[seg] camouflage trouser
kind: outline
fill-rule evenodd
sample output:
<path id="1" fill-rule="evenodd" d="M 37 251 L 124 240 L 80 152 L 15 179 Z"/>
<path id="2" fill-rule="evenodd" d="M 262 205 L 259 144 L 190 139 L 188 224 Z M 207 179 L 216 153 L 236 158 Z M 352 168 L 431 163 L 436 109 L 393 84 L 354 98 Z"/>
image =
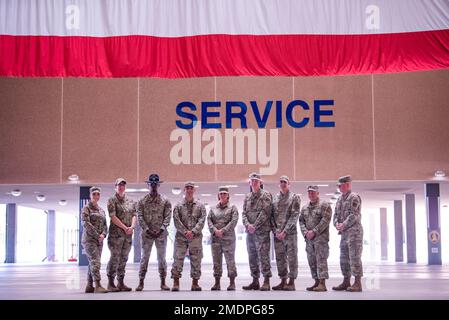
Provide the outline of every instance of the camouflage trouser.
<path id="1" fill-rule="evenodd" d="M 355 226 L 357 227 L 352 227 L 348 230 L 344 231 L 341 236 L 340 249 L 340 264 L 342 273 L 344 277 L 356 276 L 363 276 L 363 268 L 361 259 L 363 247 L 363 230 L 361 226 Z"/>
<path id="2" fill-rule="evenodd" d="M 96 281 L 100 281 L 101 279 L 100 271 L 101 265 L 101 256 L 103 245 L 103 243 L 100 244 L 99 241 L 87 241 L 82 243 L 84 249 L 89 263 L 88 268 L 88 276 L 87 278 L 89 282 Z"/>
<path id="3" fill-rule="evenodd" d="M 260 278 L 260 268 L 262 269 L 262 273 L 264 277 L 272 277 L 270 259 L 270 231 L 267 231 L 263 233 L 256 233 L 252 234 L 248 233 L 246 239 L 251 275 L 254 278 Z"/>
<path id="4" fill-rule="evenodd" d="M 280 278 L 287 278 L 287 277 L 295 279 L 297 278 L 298 270 L 298 261 L 297 238 L 297 234 L 296 233 L 292 234 L 287 234 L 283 241 L 280 240 L 274 237 L 274 244 L 277 266 L 278 270 L 278 274 Z"/>
<path id="5" fill-rule="evenodd" d="M 313 279 L 329 279 L 328 270 L 328 266 L 327 261 L 329 254 L 329 247 L 328 240 L 317 237 L 312 240 L 306 239 L 306 249 L 307 257 L 311 273 Z"/>
<path id="6" fill-rule="evenodd" d="M 132 243 L 132 236 L 124 236 L 114 237 L 108 236 L 108 246 L 111 254 L 110 259 L 107 266 L 107 276 L 114 278 L 117 274 L 117 279 L 123 279 L 125 274 L 125 269 L 128 258 L 129 253 L 131 249 Z"/>
<path id="7" fill-rule="evenodd" d="M 166 277 L 167 270 L 166 257 L 167 235 L 169 234 L 165 231 L 157 238 L 152 238 L 143 232 L 141 236 L 142 250 L 142 254 L 140 263 L 139 278 L 144 280 L 147 272 L 148 264 L 152 249 L 154 243 L 156 247 L 159 273 L 161 279 Z"/>
<path id="8" fill-rule="evenodd" d="M 174 260 L 171 272 L 171 278 L 181 278 L 184 262 L 185 256 L 188 248 L 189 252 L 189 256 L 190 260 L 191 270 L 190 274 L 192 279 L 200 279 L 201 273 L 201 261 L 203 257 L 202 244 L 202 236 L 196 237 L 191 240 L 188 240 L 184 237 L 176 235 L 175 239 L 174 250 Z"/>
<path id="9" fill-rule="evenodd" d="M 213 262 L 214 277 L 221 277 L 223 272 L 222 263 L 223 254 L 226 260 L 228 277 L 236 277 L 237 273 L 235 261 L 235 253 L 236 241 L 235 236 L 230 238 L 221 238 L 213 237 L 212 240 L 211 247 Z"/>

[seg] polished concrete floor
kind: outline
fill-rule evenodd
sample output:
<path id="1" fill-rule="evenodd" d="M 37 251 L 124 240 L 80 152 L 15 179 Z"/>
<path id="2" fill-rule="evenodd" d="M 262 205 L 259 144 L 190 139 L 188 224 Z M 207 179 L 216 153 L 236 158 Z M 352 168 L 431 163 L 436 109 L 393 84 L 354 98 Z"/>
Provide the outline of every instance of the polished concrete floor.
<path id="1" fill-rule="evenodd" d="M 249 300 L 296 299 L 300 300 L 315 299 L 449 299 L 449 265 L 438 266 L 395 264 L 365 264 L 365 276 L 363 280 L 364 292 L 360 293 L 339 292 L 329 291 L 321 293 L 309 292 L 304 289 L 312 283 L 307 266 L 301 262 L 299 275 L 296 284 L 297 290 L 293 292 L 279 291 L 262 292 L 258 291 L 242 291 L 241 286 L 247 284 L 250 280 L 249 269 L 247 265 L 238 265 L 239 276 L 236 282 L 238 289 L 234 292 L 223 291 L 211 293 L 210 288 L 213 283 L 212 268 L 210 264 L 203 265 L 203 275 L 200 284 L 204 290 L 200 292 L 190 292 L 189 266 L 186 264 L 180 292 L 163 292 L 159 290 L 159 282 L 156 264 L 150 265 L 143 292 L 127 292 L 100 294 L 84 294 L 84 290 L 86 274 L 86 267 L 79 267 L 75 265 L 54 264 L 34 265 L 0 265 L 0 299 L 4 300 L 13 299 L 104 299 L 108 300 L 117 299 L 155 299 L 208 300 L 215 299 L 226 300 L 245 299 Z M 138 282 L 138 264 L 128 264 L 125 282 L 134 289 Z M 340 282 L 341 278 L 338 265 L 330 265 L 330 278 L 327 283 L 328 289 Z M 276 285 L 279 279 L 275 275 L 272 279 L 272 285 Z M 227 288 L 227 278 L 223 278 L 222 287 Z M 102 275 L 105 279 L 105 265 L 102 265 Z M 169 278 L 167 285 L 171 286 L 172 282 Z M 277 270 L 273 265 L 274 276 Z M 103 280 L 104 286 L 107 281 Z"/>

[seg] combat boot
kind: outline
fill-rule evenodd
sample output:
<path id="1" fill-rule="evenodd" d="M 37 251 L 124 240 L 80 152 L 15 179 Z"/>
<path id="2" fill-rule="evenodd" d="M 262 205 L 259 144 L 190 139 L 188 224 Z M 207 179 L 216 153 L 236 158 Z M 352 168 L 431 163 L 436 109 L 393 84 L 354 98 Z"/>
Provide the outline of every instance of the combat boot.
<path id="1" fill-rule="evenodd" d="M 264 282 L 261 288 L 260 287 L 260 291 L 269 291 L 270 289 L 270 279 L 269 277 L 265 277 L 264 280 Z"/>
<path id="2" fill-rule="evenodd" d="M 120 290 L 115 286 L 114 281 L 114 277 L 108 277 L 108 284 L 107 288 L 108 292 L 119 292 Z"/>
<path id="3" fill-rule="evenodd" d="M 272 287 L 273 290 L 283 290 L 287 283 L 286 282 L 286 278 L 281 278 L 281 280 L 280 284 L 277 285 Z"/>
<path id="4" fill-rule="evenodd" d="M 211 289 L 213 291 L 217 291 L 221 290 L 220 283 L 220 277 L 215 277 L 215 283 Z"/>
<path id="5" fill-rule="evenodd" d="M 97 293 L 107 293 L 108 291 L 104 288 L 101 286 L 100 281 L 95 281 L 95 287 L 94 292 Z"/>
<path id="6" fill-rule="evenodd" d="M 165 291 L 169 291 L 171 289 L 166 285 L 165 281 L 165 277 L 161 277 L 161 284 L 160 286 L 161 290 Z"/>
<path id="7" fill-rule="evenodd" d="M 235 277 L 230 277 L 230 283 L 228 287 L 227 286 L 227 291 L 235 291 L 236 288 L 235 283 Z"/>
<path id="8" fill-rule="evenodd" d="M 253 279 L 252 283 L 246 286 L 243 286 L 242 289 L 245 290 L 260 290 L 260 286 L 258 278 L 253 278 Z"/>
<path id="9" fill-rule="evenodd" d="M 93 286 L 93 279 L 90 277 L 88 280 L 85 290 L 85 293 L 94 293 L 94 289 L 95 290 Z"/>
<path id="10" fill-rule="evenodd" d="M 192 279 L 192 282 L 191 291 L 200 291 L 203 289 L 199 286 L 198 282 L 198 279 Z"/>
<path id="11" fill-rule="evenodd" d="M 294 291 L 296 290 L 295 285 L 295 279 L 293 278 L 289 278 L 289 280 L 288 284 L 285 285 L 283 289 L 285 291 Z"/>
<path id="12" fill-rule="evenodd" d="M 118 284 L 117 287 L 120 291 L 124 291 L 127 292 L 132 291 L 132 289 L 124 284 L 124 280 L 123 278 L 119 278 L 118 280 Z"/>
<path id="13" fill-rule="evenodd" d="M 318 286 L 316 286 L 313 290 L 313 291 L 318 292 L 322 292 L 327 291 L 327 289 L 325 285 L 325 279 L 320 279 L 319 282 Z"/>
<path id="14" fill-rule="evenodd" d="M 361 292 L 362 290 L 361 278 L 360 276 L 356 276 L 355 279 L 354 284 L 346 289 L 346 291 L 351 292 Z"/>
<path id="15" fill-rule="evenodd" d="M 307 291 L 313 291 L 313 289 L 319 285 L 319 280 L 317 279 L 315 279 L 315 283 L 311 286 L 306 288 Z"/>
<path id="16" fill-rule="evenodd" d="M 143 290 L 144 286 L 144 279 L 140 279 L 139 282 L 138 288 L 137 286 L 135 290 L 135 291 L 139 291 L 139 292 Z"/>
<path id="17" fill-rule="evenodd" d="M 344 277 L 344 278 L 343 282 L 339 285 L 335 287 L 332 288 L 333 290 L 338 291 L 343 291 L 347 289 L 350 285 L 350 277 Z"/>
<path id="18" fill-rule="evenodd" d="M 173 286 L 171 290 L 172 291 L 179 291 L 179 278 L 175 277 L 173 279 Z"/>

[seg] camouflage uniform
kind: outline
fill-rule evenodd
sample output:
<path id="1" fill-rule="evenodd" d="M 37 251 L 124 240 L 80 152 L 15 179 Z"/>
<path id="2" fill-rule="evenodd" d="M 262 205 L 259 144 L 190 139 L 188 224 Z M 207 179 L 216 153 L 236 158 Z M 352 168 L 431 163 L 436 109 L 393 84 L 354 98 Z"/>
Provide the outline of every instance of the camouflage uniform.
<path id="1" fill-rule="evenodd" d="M 282 241 L 274 237 L 274 244 L 279 278 L 283 279 L 288 278 L 296 279 L 298 271 L 297 231 L 297 225 L 300 208 L 300 197 L 289 190 L 285 195 L 281 191 L 274 197 L 273 202 L 271 220 L 273 234 L 285 231 L 287 236 Z"/>
<path id="2" fill-rule="evenodd" d="M 333 219 L 334 227 L 338 223 L 343 223 L 344 227 L 343 231 L 341 232 L 340 253 L 340 264 L 342 273 L 344 277 L 358 276 L 363 277 L 363 270 L 361 258 L 363 247 L 363 228 L 361 222 L 361 197 L 356 193 L 350 191 L 340 197 L 337 202 Z"/>
<path id="3" fill-rule="evenodd" d="M 132 243 L 132 235 L 126 235 L 125 231 L 114 224 L 111 219 L 111 221 L 109 229 L 108 244 L 111 254 L 111 256 L 107 266 L 107 273 L 108 277 L 113 278 L 117 275 L 117 279 L 123 280 L 125 273 L 125 269 Z M 107 206 L 110 217 L 116 216 L 125 226 L 130 227 L 132 224 L 132 220 L 136 215 L 134 202 L 125 195 L 122 199 L 117 193 L 108 200 Z"/>
<path id="4" fill-rule="evenodd" d="M 246 239 L 251 275 L 254 278 L 260 278 L 260 271 L 259 264 L 261 265 L 262 273 L 265 278 L 272 277 L 270 261 L 270 234 L 271 226 L 270 222 L 272 197 L 270 193 L 262 189 L 257 192 L 251 192 L 246 195 L 243 206 L 242 218 L 245 229 L 250 224 L 254 225 L 256 231 L 252 234 L 247 231 L 247 235 Z"/>
<path id="5" fill-rule="evenodd" d="M 175 238 L 174 260 L 171 272 L 173 278 L 181 278 L 185 256 L 188 248 L 191 267 L 191 278 L 198 280 L 201 275 L 201 261 L 203 256 L 202 245 L 202 230 L 204 226 L 206 218 L 206 210 L 204 205 L 199 201 L 195 199 L 189 203 L 185 199 L 176 205 L 173 211 L 173 218 L 175 226 L 177 230 Z M 192 231 L 194 235 L 193 239 L 190 240 L 183 234 L 188 231 Z"/>
<path id="6" fill-rule="evenodd" d="M 229 202 L 224 205 L 218 203 L 215 208 L 211 208 L 207 219 L 208 225 L 212 238 L 211 248 L 213 261 L 214 277 L 222 277 L 222 256 L 225 256 L 229 278 L 235 278 L 237 275 L 235 260 L 235 255 L 236 239 L 235 230 L 238 220 L 238 211 L 237 207 L 233 205 L 231 206 Z M 216 230 L 223 230 L 223 235 L 220 239 L 214 235 Z"/>
<path id="7" fill-rule="evenodd" d="M 332 209 L 329 202 L 318 200 L 315 203 L 309 202 L 309 204 L 303 207 L 300 214 L 299 221 L 301 232 L 305 238 L 306 244 L 306 249 L 307 257 L 313 279 L 317 280 L 329 278 L 327 261 L 329 254 L 329 226 L 332 216 Z M 306 234 L 310 229 L 315 233 L 315 237 L 310 240 L 306 238 Z"/>
<path id="8" fill-rule="evenodd" d="M 167 270 L 166 257 L 167 238 L 168 234 L 167 229 L 170 223 L 171 215 L 171 204 L 165 196 L 158 194 L 153 198 L 149 193 L 137 203 L 137 213 L 139 224 L 142 230 L 141 234 L 142 248 L 143 253 L 141 258 L 140 265 L 139 278 L 144 279 L 147 272 L 148 264 L 154 242 L 157 252 L 158 266 L 160 277 L 161 279 L 166 277 Z M 148 231 L 154 231 L 161 232 L 159 236 L 155 239 Z"/>
<path id="9" fill-rule="evenodd" d="M 101 234 L 103 234 L 105 238 L 108 232 L 105 213 L 103 209 L 89 201 L 87 205 L 83 207 L 81 215 L 82 215 L 83 232 L 82 233 L 82 244 L 89 262 L 88 271 L 88 282 L 97 281 L 101 280 L 100 272 L 101 262 L 101 256 L 103 245 L 103 243 L 98 240 Z"/>

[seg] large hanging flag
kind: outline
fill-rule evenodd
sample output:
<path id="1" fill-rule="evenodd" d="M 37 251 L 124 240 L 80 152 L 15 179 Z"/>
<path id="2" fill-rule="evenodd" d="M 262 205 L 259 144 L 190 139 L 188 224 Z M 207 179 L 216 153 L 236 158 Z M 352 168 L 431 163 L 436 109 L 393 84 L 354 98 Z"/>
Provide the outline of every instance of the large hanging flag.
<path id="1" fill-rule="evenodd" d="M 449 68 L 449 0 L 211 0 L 0 0 L 0 76 L 47 77 L 158 77 L 169 78 L 252 75 L 257 76 L 311 76 L 402 72 Z"/>

